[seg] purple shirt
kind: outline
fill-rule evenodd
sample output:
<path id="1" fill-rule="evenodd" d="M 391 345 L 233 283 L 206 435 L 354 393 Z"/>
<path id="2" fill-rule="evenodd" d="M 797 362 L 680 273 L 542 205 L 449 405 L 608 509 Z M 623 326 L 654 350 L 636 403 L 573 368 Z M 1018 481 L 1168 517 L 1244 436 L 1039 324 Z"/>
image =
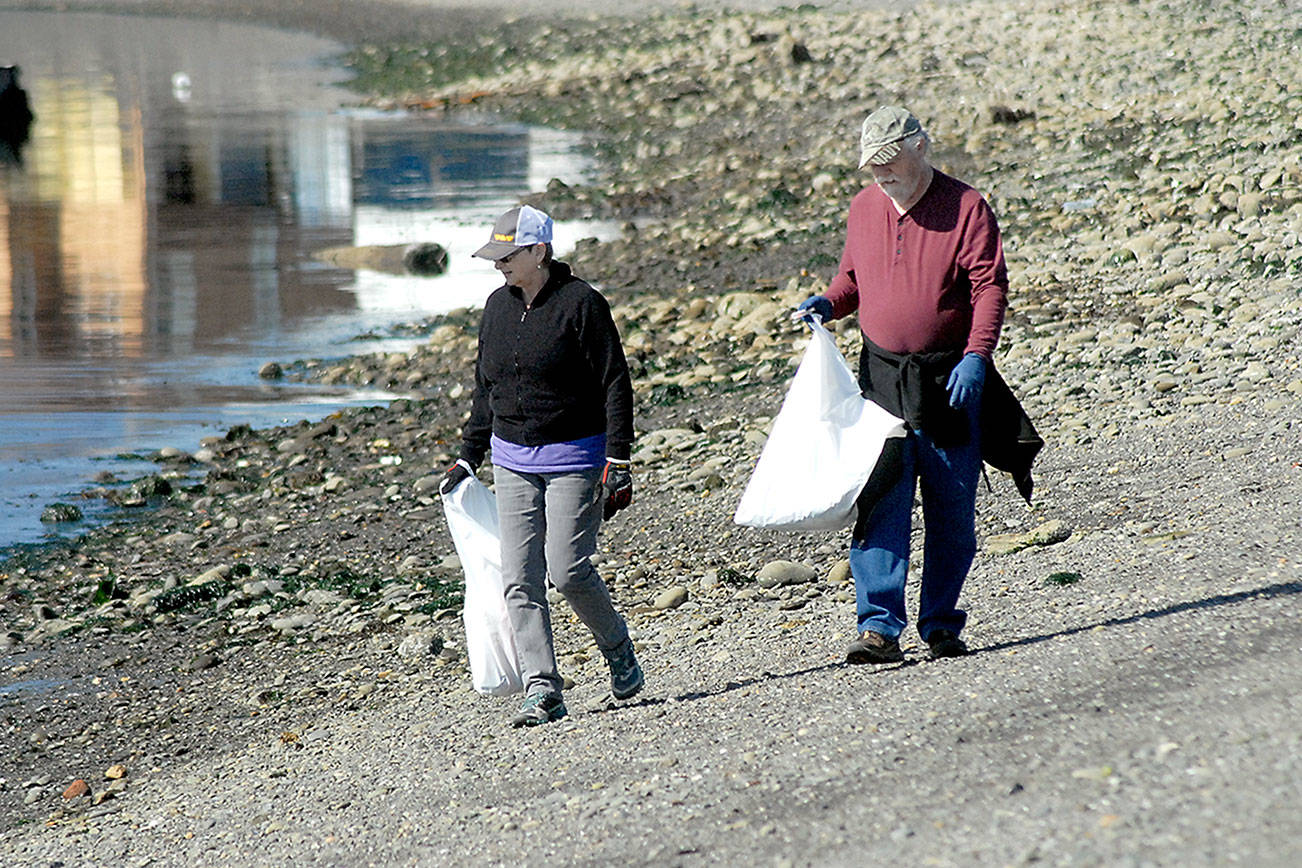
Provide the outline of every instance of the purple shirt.
<path id="1" fill-rule="evenodd" d="M 493 434 L 490 439 L 493 463 L 513 471 L 525 473 L 556 473 L 581 471 L 604 466 L 606 459 L 606 435 L 603 433 L 572 441 L 542 444 L 537 446 L 529 446 L 512 443 Z"/>

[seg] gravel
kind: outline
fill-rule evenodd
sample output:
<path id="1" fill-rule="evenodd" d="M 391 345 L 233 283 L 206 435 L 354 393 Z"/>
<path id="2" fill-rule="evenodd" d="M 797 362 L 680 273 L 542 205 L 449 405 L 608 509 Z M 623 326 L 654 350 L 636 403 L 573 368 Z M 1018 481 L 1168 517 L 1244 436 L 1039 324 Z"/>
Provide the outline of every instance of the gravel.
<path id="1" fill-rule="evenodd" d="M 1005 216 L 1015 296 L 999 363 L 1046 437 L 1030 510 L 999 473 L 977 499 L 982 548 L 964 593 L 971 657 L 931 662 L 912 630 L 903 635 L 904 664 L 850 668 L 840 661 L 854 628 L 843 533 L 772 533 L 734 526 L 730 519 L 803 342 L 778 315 L 826 281 L 828 266 L 804 267 L 816 250 L 839 250 L 838 221 L 855 179 L 836 170 L 852 138 L 830 134 L 781 156 L 809 118 L 860 115 L 814 95 L 799 75 L 849 89 L 871 69 L 801 69 L 761 88 L 768 41 L 737 43 L 737 34 L 782 31 L 835 58 L 873 24 L 810 11 L 604 23 L 610 53 L 588 74 L 642 112 L 643 165 L 619 147 L 621 119 L 602 94 L 522 85 L 539 67 L 503 69 L 482 108 L 525 113 L 538 101 L 581 115 L 612 141 L 610 176 L 597 189 L 540 193 L 551 207 L 581 210 L 637 200 L 624 240 L 579 250 L 576 269 L 608 286 L 635 367 L 639 433 L 635 504 L 603 529 L 601 568 L 638 644 L 648 688 L 629 703 L 612 700 L 600 653 L 561 601 L 555 618 L 570 717 L 526 732 L 506 725 L 518 701 L 471 691 L 459 618 L 459 569 L 430 480 L 450 457 L 465 410 L 475 316 L 463 311 L 428 325 L 430 344 L 401 357 L 282 361 L 285 376 L 385 383 L 411 398 L 270 431 L 239 430 L 160 457 L 157 475 L 127 490 L 141 517 L 0 563 L 0 840 L 9 864 L 708 864 L 843 865 L 877 859 L 934 865 L 1295 865 L 1301 860 L 1302 528 L 1298 332 L 1298 136 L 1285 130 L 1186 196 L 1136 174 L 1134 187 L 1097 194 L 1124 155 L 1076 148 L 1115 127 L 1037 103 L 1056 86 L 1099 99 L 1124 67 L 1143 96 L 1154 46 L 1189 4 L 1142 2 L 1067 7 L 1035 2 L 997 9 L 1036 24 L 1021 43 L 982 31 L 988 53 L 1049 51 L 1048 33 L 1073 44 L 1070 64 L 1006 70 L 1009 102 L 1041 114 L 998 135 L 921 89 L 898 92 L 919 103 Z M 1296 71 L 1276 6 L 1250 4 L 1252 15 L 1205 9 L 1230 45 L 1253 38 L 1254 62 Z M 976 4 L 900 12 L 888 22 L 904 67 L 966 26 Z M 761 177 L 754 139 L 728 138 L 751 102 L 774 100 L 764 130 L 776 177 Z M 1238 101 L 1268 128 L 1297 105 L 1291 80 Z M 1178 161 L 1155 134 L 1148 153 L 1184 184 L 1217 158 L 1196 150 Z M 784 180 L 805 230 L 768 235 L 775 181 Z M 1191 104 L 1212 98 L 1216 76 L 1174 63 Z M 672 56 L 689 45 L 714 59 L 686 71 L 641 52 L 638 38 Z M 718 105 L 691 108 L 685 76 L 713 86 L 714 76 L 750 90 L 710 86 Z M 378 42 L 391 35 L 354 12 L 335 24 Z M 1205 147 L 1220 148 L 1232 124 L 1209 112 Z M 1083 34 L 1135 12 L 1101 49 Z M 551 82 L 585 61 L 565 48 Z M 684 145 L 674 111 L 698 122 Z M 846 352 L 856 349 L 853 325 L 836 330 Z M 1111 107 L 1127 123 L 1150 109 Z M 953 103 L 978 97 L 954 84 Z"/>

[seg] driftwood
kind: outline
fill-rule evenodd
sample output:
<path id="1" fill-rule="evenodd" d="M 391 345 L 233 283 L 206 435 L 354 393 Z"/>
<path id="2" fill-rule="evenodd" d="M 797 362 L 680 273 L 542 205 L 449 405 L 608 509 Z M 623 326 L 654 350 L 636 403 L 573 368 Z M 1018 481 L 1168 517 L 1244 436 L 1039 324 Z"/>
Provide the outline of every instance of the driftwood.
<path id="1" fill-rule="evenodd" d="M 329 264 L 348 269 L 367 269 L 391 274 L 423 276 L 438 276 L 446 270 L 448 261 L 447 251 L 440 245 L 429 241 L 404 245 L 349 246 L 328 248 L 315 252 L 314 257 Z"/>

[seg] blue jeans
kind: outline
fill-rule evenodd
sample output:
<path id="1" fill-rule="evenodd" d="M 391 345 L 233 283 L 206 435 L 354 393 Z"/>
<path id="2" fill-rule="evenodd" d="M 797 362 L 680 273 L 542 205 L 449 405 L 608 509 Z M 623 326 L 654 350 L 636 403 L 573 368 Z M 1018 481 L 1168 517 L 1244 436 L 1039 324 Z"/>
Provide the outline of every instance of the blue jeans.
<path id="1" fill-rule="evenodd" d="M 851 545 L 850 564 L 856 587 L 858 631 L 873 631 L 889 637 L 898 637 L 906 624 L 905 587 L 909 562 L 912 511 L 915 489 L 920 487 L 924 526 L 923 563 L 917 631 L 924 640 L 939 628 L 959 633 L 966 623 L 966 613 L 957 608 L 959 594 L 976 553 L 975 522 L 975 497 L 981 467 L 980 434 L 975 412 L 968 412 L 971 435 L 966 444 L 940 448 L 922 431 L 909 431 L 902 448 L 902 470 L 899 480 L 878 502 Z"/>
<path id="2" fill-rule="evenodd" d="M 601 522 L 600 468 L 577 472 L 537 474 L 517 472 L 494 464 L 506 606 L 513 627 L 526 693 L 561 693 L 562 680 L 557 667 L 546 587 L 548 578 L 588 628 L 602 651 L 616 648 L 629 637 L 624 619 L 614 610 L 607 586 L 591 563 Z"/>

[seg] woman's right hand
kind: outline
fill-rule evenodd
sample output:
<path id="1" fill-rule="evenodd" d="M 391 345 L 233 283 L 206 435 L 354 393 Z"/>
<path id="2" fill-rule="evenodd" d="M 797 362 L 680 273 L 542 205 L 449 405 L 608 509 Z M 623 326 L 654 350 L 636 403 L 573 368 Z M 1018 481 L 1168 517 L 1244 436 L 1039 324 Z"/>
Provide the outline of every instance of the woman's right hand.
<path id="1" fill-rule="evenodd" d="M 439 487 L 440 495 L 450 494 L 460 483 L 474 475 L 474 469 L 465 459 L 460 459 L 445 472 Z"/>
<path id="2" fill-rule="evenodd" d="M 633 489 L 630 462 L 608 459 L 602 474 L 601 481 L 604 496 L 603 511 L 603 520 L 609 520 L 616 512 L 629 506 L 632 502 Z"/>

